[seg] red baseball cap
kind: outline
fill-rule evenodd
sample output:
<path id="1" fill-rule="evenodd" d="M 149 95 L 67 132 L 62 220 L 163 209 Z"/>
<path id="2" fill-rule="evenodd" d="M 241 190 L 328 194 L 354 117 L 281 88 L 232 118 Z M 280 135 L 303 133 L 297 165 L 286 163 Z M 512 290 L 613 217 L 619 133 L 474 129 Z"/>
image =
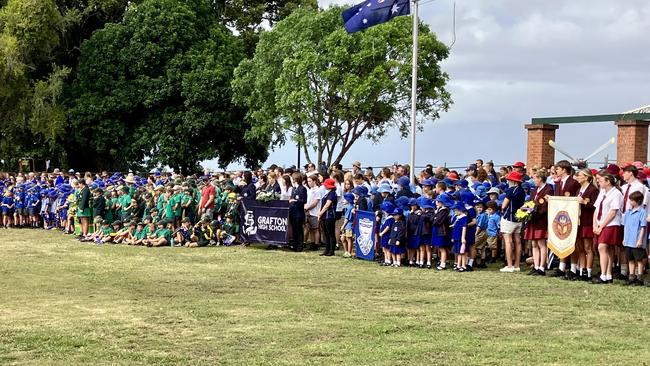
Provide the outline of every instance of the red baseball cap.
<path id="1" fill-rule="evenodd" d="M 457 173 L 452 171 L 453 172 L 448 173 L 447 178 L 448 178 L 452 180 L 459 180 L 459 177 Z"/>
<path id="2" fill-rule="evenodd" d="M 525 164 L 522 162 L 518 161 L 513 164 L 513 167 L 521 168 L 525 168 Z"/>
<path id="3" fill-rule="evenodd" d="M 323 182 L 323 186 L 327 189 L 334 189 L 336 186 L 336 181 L 330 177 Z"/>

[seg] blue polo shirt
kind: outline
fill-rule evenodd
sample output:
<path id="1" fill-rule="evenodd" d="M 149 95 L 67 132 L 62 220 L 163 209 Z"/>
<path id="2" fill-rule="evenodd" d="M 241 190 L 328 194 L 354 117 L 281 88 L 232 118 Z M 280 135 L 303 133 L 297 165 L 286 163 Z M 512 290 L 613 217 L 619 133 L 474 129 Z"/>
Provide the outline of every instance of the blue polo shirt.
<path id="1" fill-rule="evenodd" d="M 524 190 L 520 185 L 516 185 L 518 186 L 508 188 L 505 193 L 507 198 L 509 199 L 509 204 L 506 208 L 503 213 L 503 218 L 509 221 L 514 222 L 518 222 L 514 214 L 522 207 L 525 202 L 525 198 L 526 194 Z"/>
<path id="2" fill-rule="evenodd" d="M 488 215 L 487 232 L 488 236 L 492 237 L 496 237 L 499 233 L 500 229 L 500 222 L 501 216 L 497 213 L 493 213 L 495 214 Z"/>
<path id="3" fill-rule="evenodd" d="M 638 240 L 638 235 L 641 229 L 647 226 L 646 215 L 646 211 L 640 208 L 642 207 L 638 207 L 633 210 L 627 210 L 624 215 L 623 220 L 624 230 L 624 234 L 623 245 L 626 247 L 636 248 L 637 238 Z M 642 248 L 646 248 L 647 242 L 647 235 L 643 235 L 643 241 Z"/>

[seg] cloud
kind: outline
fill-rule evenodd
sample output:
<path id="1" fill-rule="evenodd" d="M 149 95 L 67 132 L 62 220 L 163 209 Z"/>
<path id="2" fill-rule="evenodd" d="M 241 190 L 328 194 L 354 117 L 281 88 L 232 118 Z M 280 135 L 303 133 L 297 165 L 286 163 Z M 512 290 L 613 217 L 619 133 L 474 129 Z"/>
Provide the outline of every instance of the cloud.
<path id="1" fill-rule="evenodd" d="M 456 42 L 442 68 L 451 75 L 449 86 L 454 102 L 450 111 L 417 135 L 417 165 L 447 163 L 460 166 L 477 158 L 492 159 L 498 164 L 526 159 L 526 134 L 523 125 L 535 117 L 618 113 L 650 103 L 650 54 L 647 50 L 650 45 L 650 2 L 643 0 L 612 1 L 608 0 L 576 0 L 568 1 L 528 0 L 456 0 Z M 613 123 L 563 125 L 558 132 L 557 141 L 573 154 L 585 156 L 617 132 Z M 401 140 L 395 130 L 382 144 L 374 145 L 366 141 L 357 142 L 343 161 L 345 166 L 356 160 L 377 165 L 390 164 L 395 161 L 407 162 L 409 154 L 408 140 Z M 420 16 L 443 43 L 450 44 L 453 38 L 453 0 L 424 0 L 420 8 Z M 291 165 L 296 161 L 295 147 L 284 147 L 272 152 L 269 162 Z M 350 4 L 350 1 L 318 1 L 321 7 L 337 4 Z M 611 147 L 597 159 L 608 153 L 611 159 L 615 157 L 615 148 Z"/>

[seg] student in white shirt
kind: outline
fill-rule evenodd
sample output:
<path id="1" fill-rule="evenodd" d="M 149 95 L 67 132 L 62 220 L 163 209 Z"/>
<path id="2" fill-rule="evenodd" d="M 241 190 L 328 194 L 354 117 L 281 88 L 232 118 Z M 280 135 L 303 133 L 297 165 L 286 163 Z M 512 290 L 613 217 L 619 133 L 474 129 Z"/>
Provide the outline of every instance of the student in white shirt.
<path id="1" fill-rule="evenodd" d="M 599 253 L 600 258 L 601 276 L 594 281 L 594 283 L 613 283 L 612 272 L 614 253 L 614 248 L 621 244 L 623 236 L 621 228 L 622 220 L 623 195 L 615 186 L 616 179 L 606 171 L 600 171 L 597 176 L 597 180 L 601 190 L 595 203 L 594 202 L 595 210 L 593 220 L 593 230 Z"/>

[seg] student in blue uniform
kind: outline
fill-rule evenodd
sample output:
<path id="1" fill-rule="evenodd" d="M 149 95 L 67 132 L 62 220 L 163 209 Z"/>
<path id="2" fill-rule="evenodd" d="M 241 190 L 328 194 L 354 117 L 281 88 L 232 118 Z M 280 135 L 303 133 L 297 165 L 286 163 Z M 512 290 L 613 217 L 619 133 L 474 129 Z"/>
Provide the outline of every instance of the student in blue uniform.
<path id="1" fill-rule="evenodd" d="M 435 211 L 432 200 L 426 197 L 421 197 L 417 199 L 422 212 L 421 214 L 422 220 L 420 236 L 419 240 L 420 244 L 417 260 L 417 264 L 419 268 L 425 268 L 431 269 L 431 264 L 432 252 L 431 247 L 433 226 Z"/>
<path id="2" fill-rule="evenodd" d="M 406 225 L 404 219 L 403 210 L 400 208 L 395 208 L 392 213 L 393 221 L 390 227 L 389 248 L 393 267 L 400 267 L 401 263 L 401 259 L 406 250 L 407 234 Z"/>
<path id="3" fill-rule="evenodd" d="M 27 212 L 29 217 L 30 227 L 34 228 L 38 227 L 38 220 L 40 209 L 40 195 L 35 186 L 33 188 L 28 191 L 26 204 Z"/>
<path id="4" fill-rule="evenodd" d="M 8 228 L 12 226 L 15 207 L 15 203 L 13 193 L 10 189 L 7 189 L 4 194 L 2 200 L 0 204 L 2 212 L 3 218 L 3 224 L 4 228 Z"/>
<path id="5" fill-rule="evenodd" d="M 434 215 L 432 230 L 432 241 L 431 243 L 432 247 L 439 251 L 439 256 L 440 262 L 436 268 L 438 270 L 446 270 L 447 252 L 450 245 L 449 229 L 450 223 L 450 213 L 449 208 L 454 204 L 450 196 L 446 193 L 441 193 L 436 200 L 436 209 Z"/>
<path id="6" fill-rule="evenodd" d="M 391 257 L 389 249 L 390 229 L 394 219 L 391 213 L 395 210 L 395 206 L 390 202 L 383 202 L 380 207 L 382 215 L 380 228 L 379 237 L 380 246 L 383 252 L 384 260 L 381 265 L 387 266 L 391 265 Z"/>
<path id="7" fill-rule="evenodd" d="M 456 271 L 461 272 L 466 272 L 467 254 L 468 219 L 467 210 L 463 202 L 457 202 L 454 206 L 455 215 L 452 224 L 452 238 L 453 250 L 456 256 Z"/>
<path id="8" fill-rule="evenodd" d="M 411 198 L 408 202 L 410 210 L 409 215 L 406 221 L 406 235 L 408 239 L 407 248 L 407 254 L 410 267 L 416 265 L 417 256 L 420 246 L 420 238 L 422 226 L 422 212 L 419 206 L 416 198 Z"/>
<path id="9" fill-rule="evenodd" d="M 348 258 L 352 258 L 353 244 L 353 234 L 354 212 L 353 214 L 355 197 L 353 193 L 345 193 L 343 197 L 345 201 L 345 204 L 343 218 L 343 223 L 341 229 L 341 241 L 344 245 L 344 251 L 343 257 Z"/>
<path id="10" fill-rule="evenodd" d="M 461 203 L 465 204 L 467 219 L 467 232 L 466 239 L 467 245 L 466 249 L 467 259 L 467 264 L 466 268 L 469 272 L 473 270 L 473 265 L 476 252 L 474 245 L 475 244 L 476 226 L 477 222 L 476 217 L 477 215 L 474 206 L 475 201 L 477 201 L 477 197 L 470 191 L 461 191 Z"/>
<path id="11" fill-rule="evenodd" d="M 15 210 L 14 213 L 14 227 L 24 227 L 25 209 L 25 196 L 26 196 L 23 185 L 18 185 L 15 190 L 14 193 Z"/>

